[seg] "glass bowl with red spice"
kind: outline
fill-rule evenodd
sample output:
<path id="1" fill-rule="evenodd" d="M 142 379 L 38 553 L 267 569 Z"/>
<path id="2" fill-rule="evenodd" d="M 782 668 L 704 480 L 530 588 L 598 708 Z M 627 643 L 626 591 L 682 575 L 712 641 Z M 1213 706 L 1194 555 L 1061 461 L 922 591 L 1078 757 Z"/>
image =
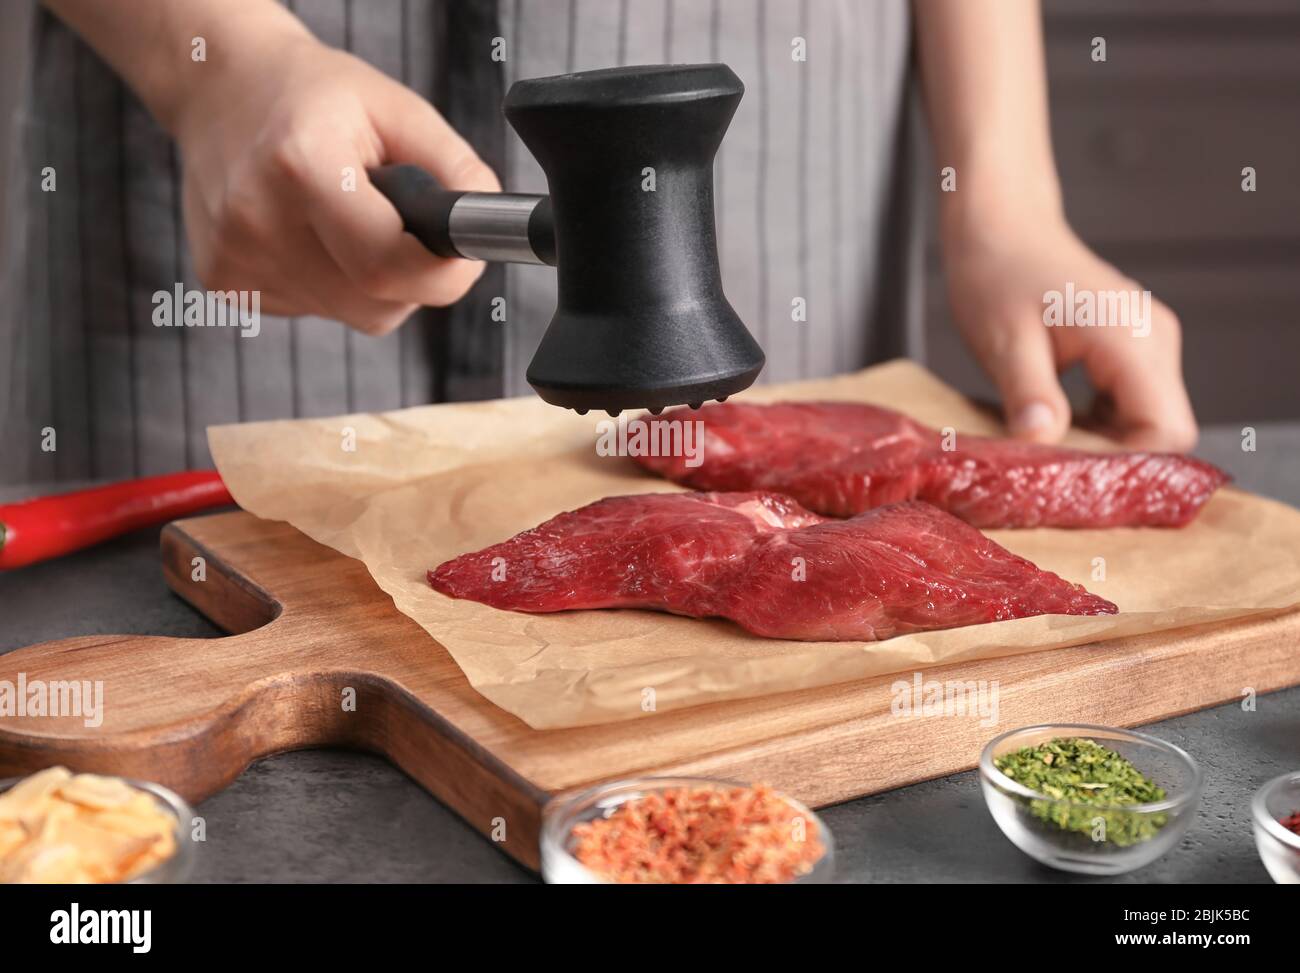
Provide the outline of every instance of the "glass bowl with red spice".
<path id="1" fill-rule="evenodd" d="M 829 830 L 817 815 L 801 803 L 764 785 L 694 777 L 646 777 L 612 782 L 552 800 L 544 811 L 540 844 L 543 877 L 550 884 L 776 884 L 829 882 L 833 869 L 833 841 Z"/>
<path id="2" fill-rule="evenodd" d="M 1270 781 L 1257 791 L 1252 801 L 1252 818 L 1255 840 L 1260 857 L 1273 880 L 1280 884 L 1300 884 L 1300 771 L 1284 774 Z"/>

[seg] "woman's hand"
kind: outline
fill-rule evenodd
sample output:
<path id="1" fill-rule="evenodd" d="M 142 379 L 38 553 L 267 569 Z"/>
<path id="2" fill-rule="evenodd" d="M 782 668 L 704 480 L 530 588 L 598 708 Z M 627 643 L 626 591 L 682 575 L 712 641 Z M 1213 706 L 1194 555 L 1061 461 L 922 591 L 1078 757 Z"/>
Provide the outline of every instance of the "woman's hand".
<path id="1" fill-rule="evenodd" d="M 913 5 L 923 84 L 938 169 L 945 173 L 939 206 L 951 302 L 959 327 L 978 360 L 1000 388 L 1009 425 L 1014 434 L 1046 442 L 1061 438 L 1069 424 L 1070 411 L 1056 371 L 1081 361 L 1099 394 L 1099 418 L 1122 442 L 1138 448 L 1189 449 L 1194 443 L 1197 429 L 1181 376 L 1179 323 L 1169 308 L 1151 299 L 1149 321 L 1126 327 L 1047 327 L 1044 316 L 1048 292 L 1101 294 L 1142 288 L 1088 250 L 1066 224 L 1051 146 L 1041 17 L 1037 0 L 1003 0 L 985 5 L 958 0 L 927 0 Z"/>
<path id="2" fill-rule="evenodd" d="M 949 295 L 958 327 L 973 353 L 1000 391 L 1008 425 L 1014 435 L 1042 442 L 1058 441 L 1070 425 L 1070 409 L 1057 372 L 1081 362 L 1098 395 L 1093 417 L 1111 436 L 1136 449 L 1185 451 L 1195 445 L 1197 428 L 1182 377 L 1180 324 L 1172 311 L 1158 300 L 1132 302 L 1132 294 L 1144 289 L 1089 250 L 1060 218 L 1007 220 L 998 225 L 945 231 L 945 248 Z M 1044 319 L 1049 310 L 1070 314 L 1070 306 L 1056 303 L 1054 291 L 1065 299 L 1069 284 L 1077 302 L 1086 292 L 1091 300 L 1111 292 L 1129 292 L 1131 300 L 1118 326 L 1048 326 Z"/>
<path id="3" fill-rule="evenodd" d="M 497 177 L 427 101 L 355 57 L 320 44 L 294 20 L 276 20 L 278 30 L 259 33 L 257 43 L 209 48 L 209 62 L 189 67 L 199 77 L 184 100 L 162 115 L 179 142 L 184 172 L 184 216 L 195 268 L 204 287 L 214 290 L 259 290 L 264 312 L 286 315 L 314 314 L 337 319 L 371 335 L 394 330 L 419 305 L 446 305 L 461 298 L 482 273 L 482 263 L 437 258 L 405 232 L 395 208 L 368 181 L 366 169 L 381 163 L 413 163 L 426 168 L 448 189 L 499 191 Z"/>

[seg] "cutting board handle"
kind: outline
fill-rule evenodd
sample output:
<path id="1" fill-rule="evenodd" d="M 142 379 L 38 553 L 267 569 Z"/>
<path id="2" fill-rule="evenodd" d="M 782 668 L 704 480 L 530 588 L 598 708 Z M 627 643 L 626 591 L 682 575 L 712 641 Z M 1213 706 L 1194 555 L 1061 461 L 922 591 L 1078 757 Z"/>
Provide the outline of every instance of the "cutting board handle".
<path id="1" fill-rule="evenodd" d="M 166 583 L 232 636 L 210 639 L 117 635 L 83 636 L 38 644 L 0 656 L 0 679 L 47 698 L 51 682 L 86 693 L 84 706 L 61 705 L 58 713 L 0 715 L 0 778 L 27 774 L 51 765 L 159 782 L 195 803 L 222 789 L 258 757 L 287 750 L 332 746 L 368 750 L 387 757 L 484 833 L 493 834 L 516 859 L 536 866 L 538 816 L 546 795 L 489 754 L 402 686 L 407 673 L 429 670 L 431 653 L 443 651 L 413 622 L 398 613 L 361 566 L 307 540 L 285 525 L 267 525 L 241 513 L 215 515 L 228 519 L 230 546 L 214 557 L 187 528 L 215 517 L 168 524 L 160 539 Z M 289 531 L 297 548 L 322 557 L 266 558 L 266 529 Z M 239 543 L 240 529 L 262 531 L 261 545 Z"/>

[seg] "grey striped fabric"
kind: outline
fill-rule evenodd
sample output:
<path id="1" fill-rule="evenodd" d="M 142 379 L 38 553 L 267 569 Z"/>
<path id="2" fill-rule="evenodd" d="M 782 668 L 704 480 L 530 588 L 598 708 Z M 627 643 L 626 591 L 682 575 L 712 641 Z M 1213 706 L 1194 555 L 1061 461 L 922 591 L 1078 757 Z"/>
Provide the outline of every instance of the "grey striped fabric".
<path id="1" fill-rule="evenodd" d="M 129 477 L 210 464 L 203 430 L 213 423 L 388 409 L 433 401 L 528 393 L 523 373 L 554 307 L 554 271 L 522 266 L 492 267 L 470 296 L 453 308 L 424 310 L 394 335 L 369 339 L 323 318 L 264 319 L 257 338 L 241 338 L 236 329 L 153 327 L 151 295 L 178 282 L 197 288 L 180 219 L 178 153 L 136 99 L 83 43 L 45 12 L 34 25 L 27 109 L 20 119 L 19 189 L 10 200 L 6 276 L 12 296 L 0 310 L 0 482 Z M 769 355 L 763 382 L 840 372 L 883 357 L 919 352 L 920 251 L 907 0 L 456 0 L 293 0 L 288 4 L 323 41 L 353 51 L 434 102 L 516 192 L 545 192 L 541 170 L 500 119 L 499 98 L 514 79 L 632 63 L 724 61 L 744 80 L 747 92 L 720 153 L 716 175 L 719 236 L 726 293 Z M 490 301 L 505 295 L 508 322 L 491 321 Z M 507 45 L 503 64 L 487 56 L 498 35 Z M 57 191 L 41 191 L 42 168 L 56 172 Z M 807 60 L 791 58 L 798 37 L 806 43 Z M 806 304 L 806 321 L 793 319 L 793 301 Z"/>

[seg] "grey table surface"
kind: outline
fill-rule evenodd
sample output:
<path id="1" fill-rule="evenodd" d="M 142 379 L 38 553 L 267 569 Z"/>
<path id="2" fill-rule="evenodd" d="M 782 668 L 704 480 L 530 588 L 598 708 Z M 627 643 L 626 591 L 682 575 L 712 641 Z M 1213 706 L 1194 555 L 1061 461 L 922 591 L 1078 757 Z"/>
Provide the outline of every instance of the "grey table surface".
<path id="1" fill-rule="evenodd" d="M 536 877 L 511 861 L 398 770 L 371 755 L 323 749 L 284 754 L 257 761 L 229 787 L 196 808 L 207 823 L 207 841 L 201 848 L 193 879 L 203 882 L 534 882 Z M 1027 882 L 1104 881 L 1055 873 L 1020 854 L 1003 837 L 984 808 L 975 773 L 964 773 L 841 804 L 823 812 L 837 844 L 838 882 Z M 1176 883 L 1268 881 L 1253 845 L 1248 804 L 1260 783 L 1300 766 L 1300 687 L 1261 696 L 1253 713 L 1234 703 L 1152 725 L 1150 731 L 1186 749 L 1201 762 L 1208 781 L 1196 820 L 1178 848 L 1150 866 L 1111 881 Z M 0 575 L 0 653 L 54 638 L 100 633 L 214 637 L 222 634 L 166 588 L 159 569 L 156 530 L 149 530 L 58 561 Z M 1197 453 L 1231 471 L 1242 487 L 1300 506 L 1300 422 L 1259 426 L 1255 451 L 1243 451 L 1240 428 L 1206 429 Z M 9 499 L 49 490 L 40 487 L 0 490 L 0 498 Z"/>

